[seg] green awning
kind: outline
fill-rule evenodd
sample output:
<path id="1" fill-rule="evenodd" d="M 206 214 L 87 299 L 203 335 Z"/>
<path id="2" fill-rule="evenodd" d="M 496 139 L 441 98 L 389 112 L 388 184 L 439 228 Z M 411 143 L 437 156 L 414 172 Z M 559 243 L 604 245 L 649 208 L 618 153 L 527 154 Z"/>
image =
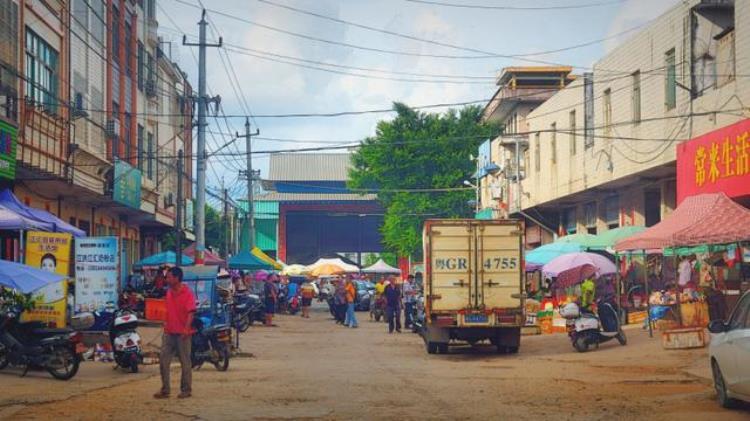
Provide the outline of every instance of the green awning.
<path id="1" fill-rule="evenodd" d="M 475 213 L 475 219 L 485 220 L 489 220 L 493 219 L 493 209 L 491 208 L 487 208 Z"/>

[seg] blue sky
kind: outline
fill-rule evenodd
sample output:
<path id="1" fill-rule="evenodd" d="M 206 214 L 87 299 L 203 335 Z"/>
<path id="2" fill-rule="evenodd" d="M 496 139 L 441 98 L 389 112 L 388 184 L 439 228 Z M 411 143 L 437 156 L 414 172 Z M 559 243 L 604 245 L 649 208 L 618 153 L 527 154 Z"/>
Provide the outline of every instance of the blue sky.
<path id="1" fill-rule="evenodd" d="M 454 59 L 395 55 L 363 50 L 295 37 L 208 11 L 213 27 L 208 37 L 215 40 L 217 30 L 231 50 L 246 48 L 318 62 L 380 70 L 376 72 L 329 67 L 330 69 L 369 76 L 436 80 L 436 77 L 396 75 L 384 72 L 397 72 L 484 77 L 489 79 L 459 79 L 481 83 L 463 84 L 405 82 L 332 73 L 275 62 L 226 50 L 228 58 L 216 49 L 208 49 L 208 84 L 212 95 L 220 94 L 226 114 L 246 114 L 241 95 L 253 114 L 325 113 L 352 110 L 388 108 L 394 100 L 416 105 L 470 101 L 490 98 L 496 88 L 492 79 L 502 67 L 537 64 L 514 58 Z M 645 23 L 667 10 L 680 0 L 628 0 L 599 7 L 563 10 L 489 10 L 446 7 L 402 0 L 266 0 L 270 2 L 385 30 L 502 55 L 528 55 L 532 59 L 577 66 L 576 72 L 582 72 L 632 33 L 586 47 L 551 54 L 535 55 L 541 51 L 554 50 L 612 36 Z M 258 0 L 201 0 L 206 8 L 263 25 L 323 39 L 373 48 L 434 55 L 480 55 L 474 53 L 375 32 L 302 14 Z M 334 141 L 351 142 L 372 135 L 378 120 L 390 118 L 388 114 L 368 114 L 331 118 L 256 118 L 252 127 L 259 126 L 262 137 L 306 140 L 302 143 L 255 140 L 253 150 L 275 150 L 327 145 Z M 200 13 L 197 0 L 158 0 L 159 35 L 172 43 L 173 57 L 188 75 L 197 91 L 197 65 L 189 48 L 181 46 L 181 34 L 197 35 Z M 239 141 L 234 157 L 214 157 L 209 162 L 208 185 L 219 186 L 221 176 L 234 196 L 245 195 L 244 183 L 238 180 L 237 169 L 244 166 L 244 141 Z M 452 0 L 452 3 L 512 6 L 555 6 L 602 2 L 598 0 Z M 231 72 L 223 66 L 219 54 L 232 63 L 244 95 L 237 94 L 230 83 Z M 253 158 L 254 167 L 267 174 L 268 155 Z M 230 138 L 215 134 L 216 140 L 208 136 L 209 151 Z M 244 119 L 232 118 L 229 123 L 231 131 L 244 130 Z M 221 128 L 212 121 L 209 131 L 228 132 L 225 121 L 220 120 Z"/>

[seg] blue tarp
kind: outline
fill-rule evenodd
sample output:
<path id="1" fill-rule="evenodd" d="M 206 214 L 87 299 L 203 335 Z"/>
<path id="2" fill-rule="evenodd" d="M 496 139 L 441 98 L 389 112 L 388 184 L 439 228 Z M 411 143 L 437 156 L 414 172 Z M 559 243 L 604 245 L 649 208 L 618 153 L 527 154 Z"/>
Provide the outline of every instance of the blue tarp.
<path id="1" fill-rule="evenodd" d="M 48 224 L 25 217 L 7 208 L 0 206 L 0 229 L 5 230 L 10 230 L 17 231 L 15 230 L 48 231 L 52 231 L 53 227 L 52 224 Z"/>
<path id="2" fill-rule="evenodd" d="M 16 196 L 9 189 L 5 189 L 0 194 L 0 206 L 9 210 L 25 218 L 42 224 L 49 227 L 46 231 L 65 233 L 69 233 L 76 237 L 85 237 L 87 233 L 65 222 L 48 212 L 43 210 L 37 209 L 27 206 L 20 202 Z"/>
<path id="3" fill-rule="evenodd" d="M 135 263 L 133 266 L 137 268 L 151 266 L 174 265 L 176 264 L 176 256 L 175 252 L 171 251 L 166 251 L 145 258 Z M 181 257 L 181 265 L 189 266 L 194 264 L 193 259 L 188 256 L 183 254 Z"/>
<path id="4" fill-rule="evenodd" d="M 15 289 L 23 293 L 30 293 L 51 284 L 62 281 L 64 277 L 60 275 L 26 265 L 3 260 L 0 260 L 0 285 Z"/>
<path id="5" fill-rule="evenodd" d="M 247 270 L 253 271 L 258 270 L 274 270 L 273 266 L 265 262 L 246 250 L 242 250 L 237 255 L 233 256 L 228 259 L 228 265 L 230 269 Z"/>

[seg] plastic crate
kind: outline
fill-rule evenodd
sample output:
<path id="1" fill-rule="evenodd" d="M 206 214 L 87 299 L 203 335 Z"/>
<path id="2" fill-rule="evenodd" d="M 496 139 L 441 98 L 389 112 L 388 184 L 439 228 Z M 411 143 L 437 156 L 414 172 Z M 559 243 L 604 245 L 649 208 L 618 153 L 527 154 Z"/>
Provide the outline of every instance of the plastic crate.
<path id="1" fill-rule="evenodd" d="M 166 301 L 163 299 L 154 299 L 146 298 L 145 301 L 145 319 L 153 321 L 166 321 Z"/>

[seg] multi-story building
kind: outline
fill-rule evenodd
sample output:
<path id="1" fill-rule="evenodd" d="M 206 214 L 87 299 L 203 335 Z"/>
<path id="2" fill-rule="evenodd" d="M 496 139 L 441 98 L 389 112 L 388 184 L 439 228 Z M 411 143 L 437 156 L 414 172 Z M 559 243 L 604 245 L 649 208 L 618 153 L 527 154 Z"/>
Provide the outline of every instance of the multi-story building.
<path id="1" fill-rule="evenodd" d="M 540 222 L 562 235 L 578 232 L 597 233 L 625 225 L 655 225 L 677 205 L 676 162 L 678 145 L 750 117 L 747 106 L 750 100 L 750 23 L 750 2 L 692 0 L 680 3 L 594 64 L 593 72 L 570 84 L 528 114 L 529 148 L 525 159 L 526 175 L 522 182 L 518 211 L 524 214 L 545 216 Z M 746 183 L 744 194 L 750 195 L 750 170 L 745 170 L 750 143 L 746 135 L 716 140 L 714 150 L 704 151 L 704 164 L 699 165 L 698 156 L 694 157 L 696 172 L 710 167 L 712 180 L 729 177 Z"/>
<path id="2" fill-rule="evenodd" d="M 572 68 L 564 66 L 532 66 L 528 67 L 511 67 L 503 69 L 496 81 L 498 89 L 483 111 L 482 120 L 499 123 L 503 126 L 503 134 L 482 145 L 479 155 L 477 176 L 480 190 L 480 212 L 478 217 L 487 218 L 501 218 L 517 212 L 518 194 L 516 179 L 524 177 L 525 169 L 523 155 L 528 148 L 528 115 L 560 90 L 569 85 L 574 79 L 571 75 Z M 541 242 L 543 236 L 548 238 L 551 234 L 542 232 L 538 226 L 532 226 L 527 237 L 533 245 Z"/>
<path id="3" fill-rule="evenodd" d="M 123 275 L 140 256 L 160 251 L 160 238 L 175 225 L 175 205 L 178 176 L 176 169 L 177 150 L 182 150 L 191 156 L 191 90 L 185 74 L 173 63 L 160 55 L 154 0 L 9 0 L 1 0 L 0 19 L 17 24 L 18 71 L 24 81 L 17 83 L 18 111 L 17 172 L 13 185 L 14 193 L 27 205 L 47 210 L 91 235 L 107 235 L 120 237 L 121 267 Z M 183 194 L 186 201 L 191 198 L 190 159 L 185 159 Z M 9 47 L 2 44 L 0 59 L 4 69 L 11 68 Z M 0 90 L 12 90 L 12 84 L 5 82 L 13 72 L 0 72 Z M 6 100 L 5 114 L 14 116 L 16 104 Z M 174 114 L 171 121 L 163 123 L 161 114 Z M 168 162 L 159 179 L 161 160 Z"/>

